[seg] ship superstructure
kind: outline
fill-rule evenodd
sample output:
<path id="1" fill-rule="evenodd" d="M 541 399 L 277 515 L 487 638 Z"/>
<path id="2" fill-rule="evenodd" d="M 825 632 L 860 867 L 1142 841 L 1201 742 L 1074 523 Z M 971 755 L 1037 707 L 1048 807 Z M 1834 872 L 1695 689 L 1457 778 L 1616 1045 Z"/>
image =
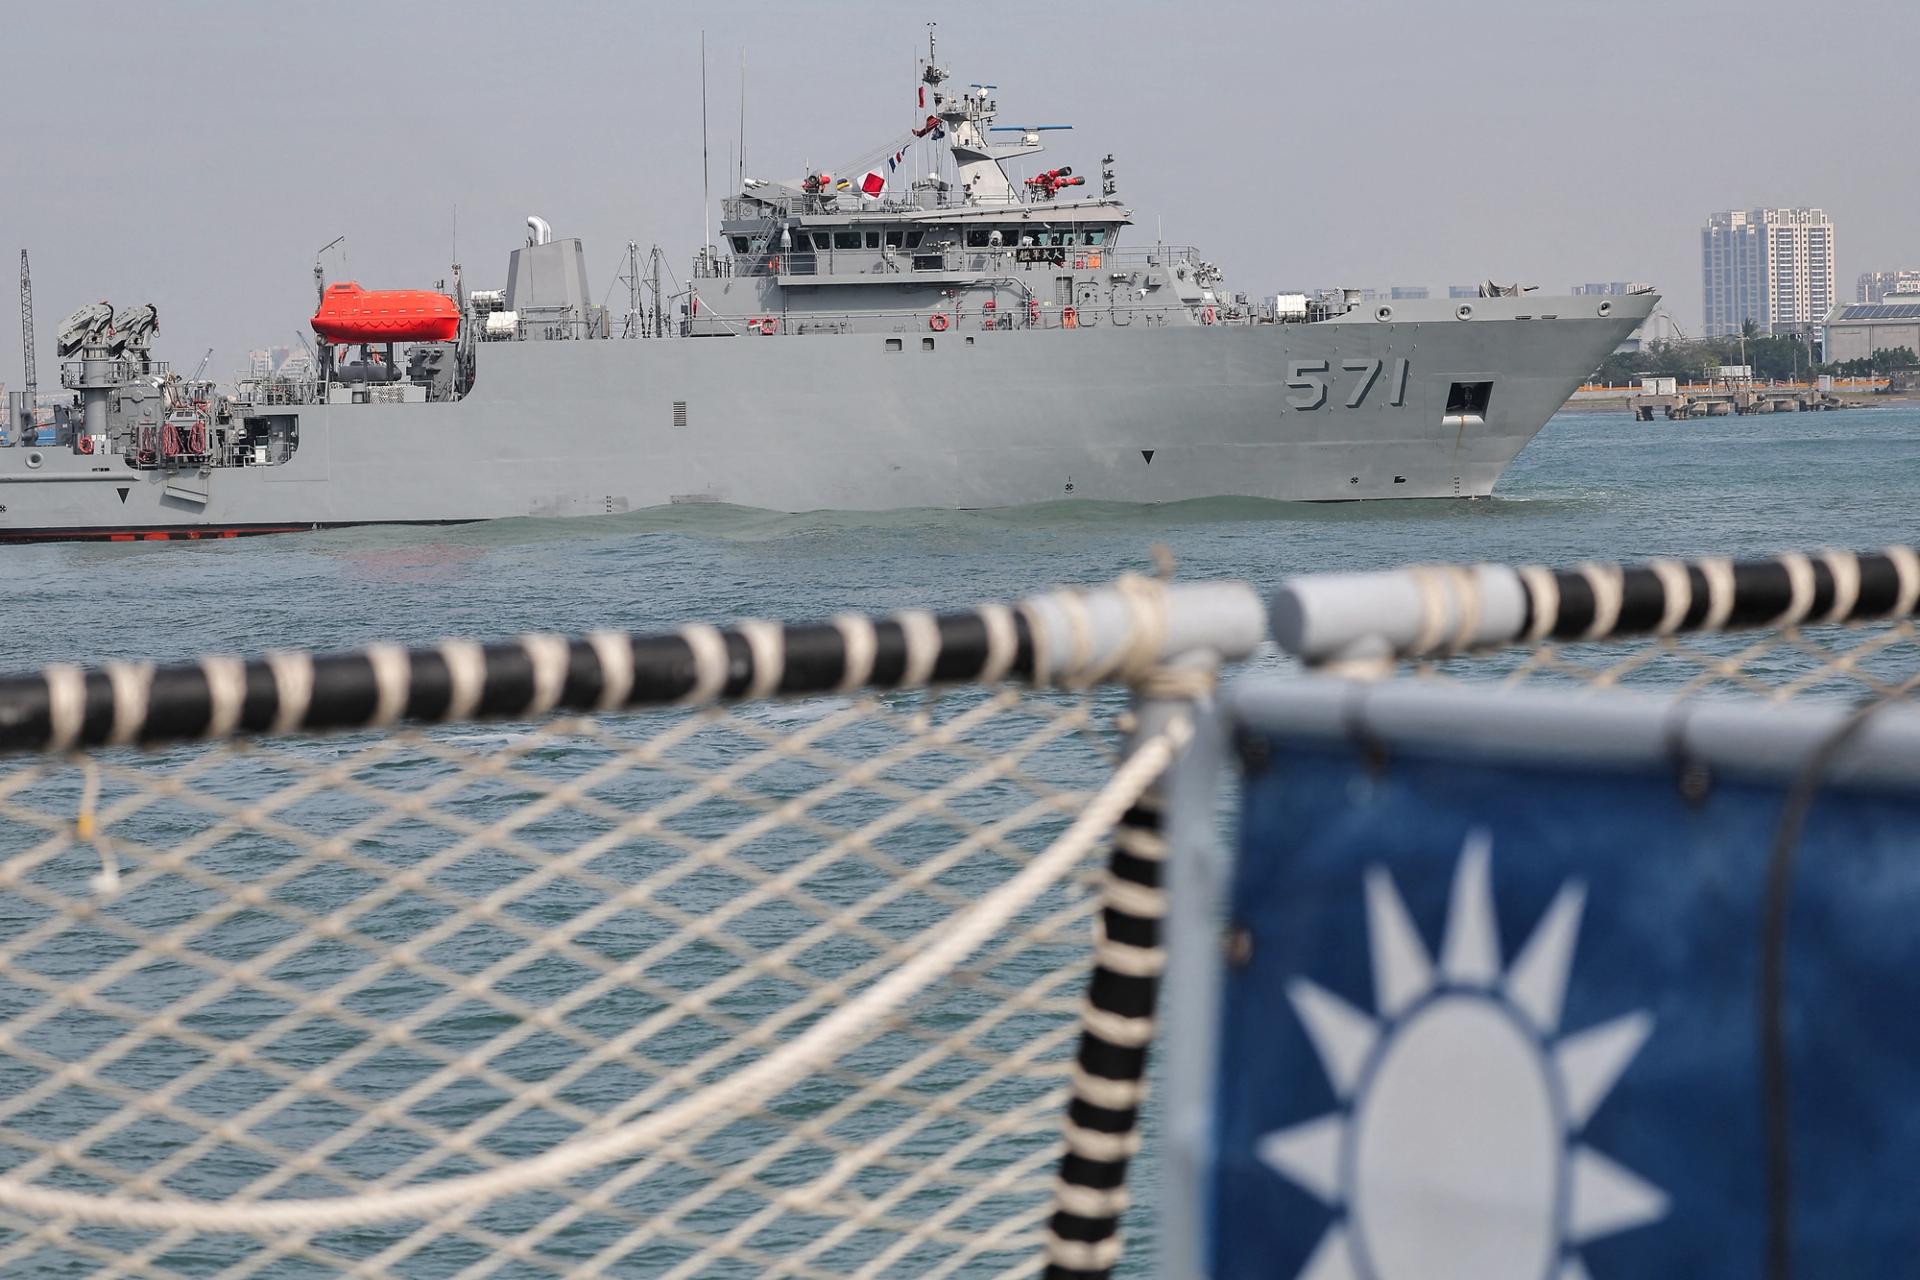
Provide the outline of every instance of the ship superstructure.
<path id="1" fill-rule="evenodd" d="M 534 216 L 499 289 L 468 289 L 456 266 L 451 289 L 375 292 L 317 277 L 316 356 L 295 374 L 255 370 L 227 393 L 151 358 L 155 308 L 82 307 L 61 330 L 62 381 L 76 396 L 53 435 L 12 430 L 14 448 L 0 449 L 0 539 L 202 537 L 337 525 L 600 514 L 678 502 L 724 502 L 783 510 L 1001 506 L 1077 497 L 1152 502 L 1223 494 L 1309 500 L 1482 496 L 1588 371 L 1652 310 L 1656 297 L 1554 298 L 1489 285 L 1480 298 L 1362 303 L 1353 292 L 1252 304 L 1193 248 L 1123 244 L 1130 219 L 1108 154 L 1096 176 L 1033 164 L 1052 125 L 1001 125 L 995 85 L 956 86 L 929 49 L 911 127 L 854 165 L 785 180 L 744 179 L 679 293 L 665 293 L 658 250 L 643 269 L 637 245 L 627 246 L 625 314 L 595 303 L 583 244 Z"/>

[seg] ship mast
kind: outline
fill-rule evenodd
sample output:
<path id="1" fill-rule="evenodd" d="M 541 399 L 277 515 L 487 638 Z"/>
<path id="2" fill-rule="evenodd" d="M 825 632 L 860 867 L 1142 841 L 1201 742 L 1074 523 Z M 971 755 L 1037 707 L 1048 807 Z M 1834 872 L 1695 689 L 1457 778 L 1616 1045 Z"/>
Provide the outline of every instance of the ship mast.
<path id="1" fill-rule="evenodd" d="M 940 88 L 950 74 L 936 62 L 935 23 L 929 23 L 929 60 L 921 79 L 931 91 L 930 111 L 944 123 L 964 198 L 973 203 L 1010 205 L 1018 202 L 1018 192 L 1002 166 L 1003 162 L 1041 152 L 1040 131 L 1064 126 L 1035 126 L 1006 131 L 1020 133 L 1020 141 L 999 146 L 986 140 L 997 112 L 997 102 L 990 97 L 995 85 L 975 85 L 955 95 Z"/>

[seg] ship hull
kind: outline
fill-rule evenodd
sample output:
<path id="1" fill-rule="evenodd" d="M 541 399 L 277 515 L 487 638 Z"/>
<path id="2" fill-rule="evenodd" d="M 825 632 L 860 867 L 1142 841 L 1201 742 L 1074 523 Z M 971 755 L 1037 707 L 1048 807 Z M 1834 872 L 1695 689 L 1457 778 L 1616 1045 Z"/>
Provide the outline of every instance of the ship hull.
<path id="1" fill-rule="evenodd" d="M 213 537 L 321 526 L 596 515 L 683 502 L 721 502 L 778 510 L 996 507 L 1075 498 L 1151 503 L 1225 495 L 1308 501 L 1482 496 L 1580 381 L 1642 319 L 1651 299 L 1621 299 L 1604 314 L 1527 316 L 1539 303 L 1528 298 L 1476 300 L 1470 322 L 1431 307 L 1436 318 L 1380 324 L 1368 313 L 1310 325 L 1089 326 L 1076 329 L 722 337 L 672 340 L 518 342 L 482 345 L 474 388 L 455 403 L 294 405 L 270 412 L 299 415 L 299 445 L 287 463 L 180 475 L 58 449 L 0 449 L 0 540 L 165 534 Z M 1482 413 L 1449 413 L 1457 385 L 1492 384 Z"/>

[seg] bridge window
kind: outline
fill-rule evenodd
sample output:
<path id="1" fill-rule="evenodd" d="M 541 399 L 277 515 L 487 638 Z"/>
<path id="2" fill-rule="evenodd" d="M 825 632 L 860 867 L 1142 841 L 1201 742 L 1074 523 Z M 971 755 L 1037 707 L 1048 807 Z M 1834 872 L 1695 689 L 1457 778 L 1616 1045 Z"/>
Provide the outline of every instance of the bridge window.
<path id="1" fill-rule="evenodd" d="M 734 251 L 738 254 L 746 254 L 749 250 L 748 238 L 744 236 L 735 236 L 731 238 Z"/>
<path id="2" fill-rule="evenodd" d="M 861 247 L 861 234 L 856 231 L 848 232 L 844 231 L 835 233 L 834 238 L 835 247 L 841 249 L 856 249 Z"/>
<path id="3" fill-rule="evenodd" d="M 911 249 L 917 248 L 920 245 L 924 232 L 917 230 L 911 230 L 906 232 L 904 248 Z"/>
<path id="4" fill-rule="evenodd" d="M 1083 237 L 1083 244 L 1090 246 L 1099 246 L 1104 243 L 1106 232 L 1102 230 L 1088 230 Z"/>
<path id="5" fill-rule="evenodd" d="M 966 243 L 968 247 L 985 247 L 989 244 L 990 233 L 989 229 L 984 227 L 974 227 L 967 231 Z"/>
<path id="6" fill-rule="evenodd" d="M 880 247 L 880 233 L 877 231 L 869 231 L 865 233 L 865 247 L 869 249 L 876 249 Z"/>
<path id="7" fill-rule="evenodd" d="M 824 251 L 829 250 L 832 246 L 831 237 L 826 233 L 816 233 L 812 236 L 815 249 Z"/>
<path id="8" fill-rule="evenodd" d="M 890 230 L 885 233 L 885 243 L 888 248 L 900 248 L 903 244 L 903 232 L 899 230 Z"/>

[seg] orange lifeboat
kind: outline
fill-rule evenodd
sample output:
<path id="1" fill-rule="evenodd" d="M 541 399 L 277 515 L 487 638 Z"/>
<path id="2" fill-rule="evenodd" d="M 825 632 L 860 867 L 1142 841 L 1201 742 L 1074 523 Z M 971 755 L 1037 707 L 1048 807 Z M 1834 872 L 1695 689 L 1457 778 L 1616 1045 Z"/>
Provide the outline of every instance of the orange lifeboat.
<path id="1" fill-rule="evenodd" d="M 336 343 L 442 342 L 456 339 L 460 318 L 456 302 L 445 294 L 427 290 L 364 290 L 354 281 L 329 284 L 311 324 L 320 338 Z"/>

